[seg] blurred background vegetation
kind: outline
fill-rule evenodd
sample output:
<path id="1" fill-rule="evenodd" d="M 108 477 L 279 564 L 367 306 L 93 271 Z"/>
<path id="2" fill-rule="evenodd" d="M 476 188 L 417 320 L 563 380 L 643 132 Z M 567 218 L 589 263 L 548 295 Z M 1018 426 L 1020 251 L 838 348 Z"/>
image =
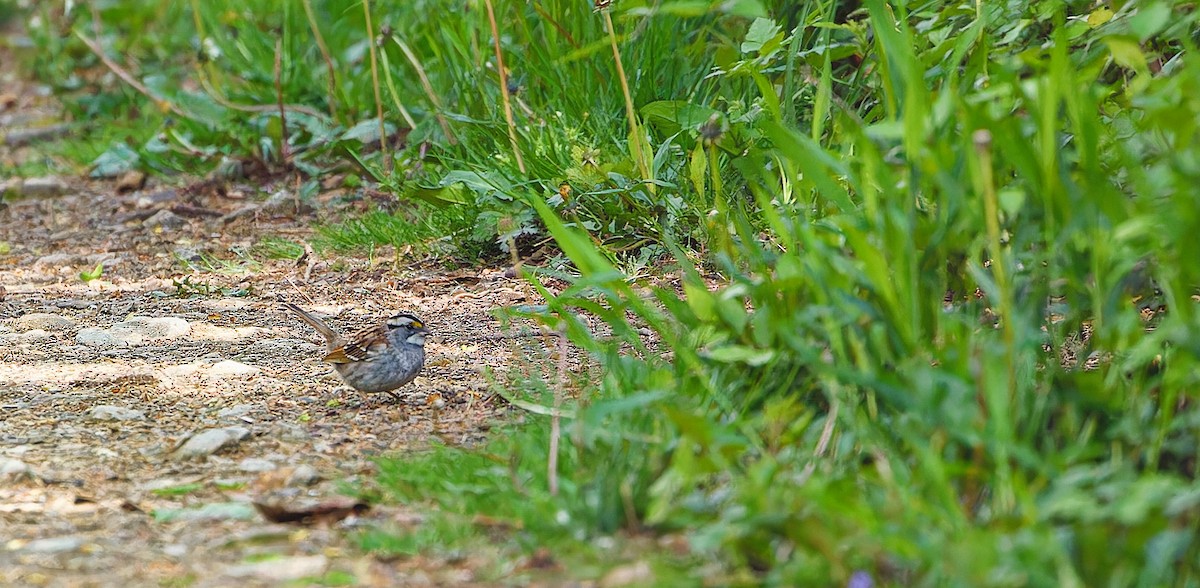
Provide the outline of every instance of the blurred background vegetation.
<path id="1" fill-rule="evenodd" d="M 382 461 L 377 498 L 429 505 L 432 520 L 418 531 L 380 529 L 363 535 L 363 547 L 397 554 L 496 543 L 515 553 L 547 546 L 578 553 L 584 577 L 603 566 L 611 537 L 682 537 L 684 547 L 656 549 L 659 576 L 727 584 L 1193 586 L 1200 582 L 1200 486 L 1197 482 L 1200 264 L 1189 243 L 1200 231 L 1200 31 L 1196 2 L 1035 0 L 965 1 L 618 0 L 603 10 L 581 1 L 412 1 L 404 3 L 114 0 L 84 3 L 38 2 L 29 9 L 27 68 L 57 91 L 80 132 L 57 146 L 59 159 L 99 175 L 126 168 L 198 175 L 256 169 L 303 174 L 312 194 L 325 174 L 395 196 L 399 206 L 321 228 L 335 248 L 440 241 L 465 260 L 551 239 L 563 256 L 527 275 L 536 287 L 548 274 L 572 284 L 528 316 L 559 330 L 590 356 L 596 374 L 575 374 L 577 393 L 555 399 L 554 374 L 501 384 L 502 393 L 530 410 L 521 423 L 501 426 L 487 447 L 447 448 Z M 513 523 L 500 540 L 471 524 L 476 514 Z M 97 49 L 143 86 L 140 91 L 100 62 Z M 580 313 L 598 316 L 612 336 L 589 331 Z M 551 413 L 561 415 L 562 439 L 552 434 Z"/>

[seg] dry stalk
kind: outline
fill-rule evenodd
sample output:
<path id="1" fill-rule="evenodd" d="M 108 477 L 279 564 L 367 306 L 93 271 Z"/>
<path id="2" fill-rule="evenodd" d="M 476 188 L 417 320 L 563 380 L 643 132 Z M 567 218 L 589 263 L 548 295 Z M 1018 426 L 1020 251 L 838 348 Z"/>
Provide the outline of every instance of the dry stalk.
<path id="1" fill-rule="evenodd" d="M 443 108 L 441 103 L 430 82 L 422 65 L 416 56 L 406 44 L 398 38 L 393 37 L 394 41 L 415 69 L 424 90 L 435 108 L 434 113 L 436 119 L 443 130 L 450 144 L 456 144 L 457 140 L 442 112 Z"/>
<path id="2" fill-rule="evenodd" d="M 282 39 L 277 39 L 275 44 L 274 67 L 274 81 L 281 125 L 280 150 L 281 162 L 287 162 L 290 158 L 290 151 L 288 141 L 288 137 L 286 111 L 284 107 L 283 92 L 281 79 Z"/>
<path id="3" fill-rule="evenodd" d="M 499 80 L 501 95 L 510 141 L 519 170 L 523 175 L 527 172 L 518 143 L 515 125 L 513 117 L 510 96 L 508 90 L 507 74 L 500 43 L 500 36 L 493 6 L 491 0 L 484 0 L 494 41 L 494 48 L 499 76 Z"/>
<path id="4" fill-rule="evenodd" d="M 363 7 L 370 51 L 369 50 L 372 79 L 380 136 L 380 146 L 385 172 L 390 173 L 392 169 L 392 163 L 389 151 L 388 135 L 386 129 L 378 71 L 378 48 L 375 42 L 375 31 L 372 23 L 368 0 L 362 0 Z"/>
<path id="5" fill-rule="evenodd" d="M 337 120 L 336 101 L 336 68 L 333 62 L 332 57 L 318 26 L 311 4 L 311 0 L 301 0 L 302 4 L 316 43 L 326 65 L 328 72 L 327 88 L 330 116 L 333 120 Z"/>

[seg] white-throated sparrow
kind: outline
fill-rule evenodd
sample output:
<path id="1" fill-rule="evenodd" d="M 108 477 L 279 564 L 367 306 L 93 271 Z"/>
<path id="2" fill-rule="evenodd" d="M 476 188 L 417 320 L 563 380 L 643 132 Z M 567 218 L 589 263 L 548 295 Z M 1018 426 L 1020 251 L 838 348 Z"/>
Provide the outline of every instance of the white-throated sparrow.
<path id="1" fill-rule="evenodd" d="M 326 339 L 329 351 L 322 360 L 332 364 L 343 381 L 356 390 L 369 393 L 386 392 L 396 397 L 393 391 L 412 381 L 423 367 L 425 337 L 429 332 L 422 321 L 410 314 L 403 313 L 392 316 L 380 324 L 357 331 L 344 338 L 320 319 L 291 303 L 284 303 L 283 307 L 294 312 L 302 319 L 318 330 Z"/>

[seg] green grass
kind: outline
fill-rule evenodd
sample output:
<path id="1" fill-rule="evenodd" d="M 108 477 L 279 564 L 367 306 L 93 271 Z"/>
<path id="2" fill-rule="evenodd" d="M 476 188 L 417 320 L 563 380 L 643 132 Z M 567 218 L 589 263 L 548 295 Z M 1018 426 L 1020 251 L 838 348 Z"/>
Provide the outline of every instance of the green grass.
<path id="1" fill-rule="evenodd" d="M 285 143 L 302 173 L 348 170 L 399 199 L 400 208 L 322 227 L 319 244 L 338 250 L 410 245 L 471 260 L 515 241 L 552 238 L 564 256 L 528 277 L 567 279 L 568 288 L 541 289 L 549 310 L 527 317 L 563 331 L 589 358 L 594 377 L 575 377 L 563 409 L 553 493 L 550 458 L 553 365 L 504 386 L 528 414 L 500 426 L 485 446 L 398 456 L 380 462 L 381 499 L 421 506 L 429 520 L 414 529 L 379 528 L 358 538 L 365 549 L 391 555 L 489 550 L 496 582 L 524 576 L 501 563 L 548 546 L 570 563 L 561 574 L 591 580 L 619 563 L 595 542 L 633 551 L 645 535 L 685 537 L 685 554 L 649 547 L 634 552 L 679 581 L 771 585 L 842 585 L 865 575 L 877 585 L 1192 586 L 1200 582 L 1200 524 L 1197 299 L 1200 277 L 1191 239 L 1199 232 L 1200 120 L 1197 11 L 1193 3 L 1012 0 L 1001 2 L 617 2 L 608 16 L 581 2 L 495 2 L 516 123 L 509 132 L 484 5 L 427 19 L 446 2 L 373 5 L 372 20 L 392 29 L 379 48 L 385 117 L 394 127 L 413 117 L 406 145 L 387 155 L 369 145 L 378 127 L 361 4 L 315 2 L 321 33 L 339 67 L 332 93 L 301 4 L 274 11 L 256 0 L 173 7 L 161 16 L 145 1 L 101 9 L 108 49 L 156 76 L 154 88 L 194 117 L 164 117 L 154 143 L 125 142 L 150 169 L 206 168 L 223 156 L 257 158 L 281 167 Z M 65 90 L 74 66 L 96 65 L 74 38 L 54 39 L 46 28 L 35 64 Z M 226 104 L 275 104 L 275 40 L 279 40 L 284 101 L 317 111 L 290 116 L 286 139 L 277 112 L 246 114 Z M 116 112 L 146 104 L 119 85 L 99 88 Z M 583 311 L 612 329 L 604 338 L 579 318 Z M 296 244 L 266 243 L 262 250 L 295 255 Z M 401 42 L 429 77 L 427 93 Z M 88 108 L 82 95 L 66 95 L 74 113 Z M 648 279 L 679 275 L 679 285 Z"/>

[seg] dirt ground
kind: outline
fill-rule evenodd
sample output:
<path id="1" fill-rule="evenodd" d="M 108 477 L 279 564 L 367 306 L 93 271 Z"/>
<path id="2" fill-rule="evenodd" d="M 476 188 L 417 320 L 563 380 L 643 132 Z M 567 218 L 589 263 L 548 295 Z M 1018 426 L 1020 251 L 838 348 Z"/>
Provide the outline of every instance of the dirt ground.
<path id="1" fill-rule="evenodd" d="M 498 268 L 443 271 L 426 266 L 393 268 L 393 254 L 294 261 L 237 256 L 268 234 L 304 243 L 315 214 L 295 211 L 294 201 L 262 202 L 152 184 L 118 194 L 116 184 L 67 179 L 63 195 L 12 200 L 0 212 L 0 533 L 0 585 L 99 586 L 184 585 L 197 586 L 308 585 L 314 578 L 351 577 L 359 585 L 467 585 L 479 583 L 470 556 L 436 562 L 419 558 L 386 559 L 363 553 L 351 543 L 354 530 L 417 521 L 421 513 L 405 508 L 355 505 L 340 493 L 348 484 L 370 483 L 374 456 L 419 450 L 434 438 L 449 444 L 476 444 L 509 408 L 489 391 L 488 370 L 502 370 L 520 346 L 539 345 L 541 338 L 505 339 L 490 309 L 526 302 L 525 288 Z M 412 310 L 432 329 L 424 372 L 395 402 L 386 395 L 363 398 L 342 384 L 320 360 L 324 343 L 314 331 L 278 306 L 283 299 L 314 310 L 345 330 L 380 320 L 393 311 Z M 54 113 L 39 91 L 8 74 L 6 87 L 18 89 L 2 114 L 5 129 L 41 124 Z M 253 503 L 307 512 L 326 506 L 360 509 L 357 515 L 305 525 L 268 522 Z M 35 145 L 0 151 L 7 162 L 37 154 Z M 99 279 L 82 279 L 102 264 Z"/>

